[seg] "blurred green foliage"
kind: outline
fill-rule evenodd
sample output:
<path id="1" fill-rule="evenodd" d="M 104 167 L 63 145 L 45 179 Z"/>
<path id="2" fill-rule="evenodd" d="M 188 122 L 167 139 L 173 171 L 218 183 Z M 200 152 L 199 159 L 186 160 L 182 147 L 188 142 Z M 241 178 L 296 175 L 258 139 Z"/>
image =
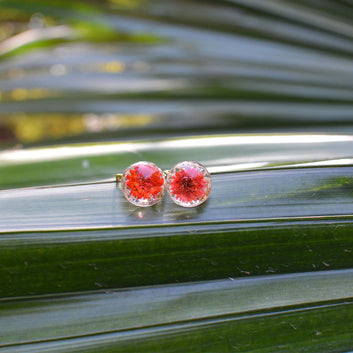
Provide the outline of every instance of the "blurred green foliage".
<path id="1" fill-rule="evenodd" d="M 0 0 L 0 273 L 0 352 L 218 352 L 335 352 L 352 350 L 352 217 L 353 45 L 352 4 L 348 1 L 259 1 L 130 1 L 126 0 L 84 1 Z M 210 199 L 198 209 L 182 209 L 166 198 L 157 206 L 142 210 L 126 203 L 113 176 L 137 160 L 151 160 L 166 169 L 186 158 L 204 163 L 213 174 L 213 189 Z"/>

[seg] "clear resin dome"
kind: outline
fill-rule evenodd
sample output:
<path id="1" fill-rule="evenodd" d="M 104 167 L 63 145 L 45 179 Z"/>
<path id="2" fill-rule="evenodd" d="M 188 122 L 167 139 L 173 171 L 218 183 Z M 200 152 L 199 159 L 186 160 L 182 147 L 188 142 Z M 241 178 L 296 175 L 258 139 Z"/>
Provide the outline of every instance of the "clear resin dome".
<path id="1" fill-rule="evenodd" d="M 169 172 L 167 178 L 167 191 L 175 203 L 184 207 L 194 207 L 203 203 L 208 197 L 210 193 L 212 184 L 210 174 L 204 166 L 196 162 L 188 161 L 184 161 L 174 166 Z"/>
<path id="2" fill-rule="evenodd" d="M 151 162 L 141 161 L 129 166 L 122 175 L 121 184 L 122 191 L 126 199 L 133 204 L 140 207 L 146 207 L 151 206 L 159 202 L 164 195 L 165 187 L 164 185 L 165 181 L 164 174 L 161 169 Z"/>

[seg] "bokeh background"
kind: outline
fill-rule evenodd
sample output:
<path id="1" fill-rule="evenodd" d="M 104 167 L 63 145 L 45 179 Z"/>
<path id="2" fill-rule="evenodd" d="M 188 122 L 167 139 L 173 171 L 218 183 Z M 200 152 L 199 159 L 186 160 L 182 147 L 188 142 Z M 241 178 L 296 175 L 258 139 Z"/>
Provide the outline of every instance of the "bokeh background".
<path id="1" fill-rule="evenodd" d="M 255 0 L 195 1 L 96 0 L 84 1 L 0 0 L 0 149 L 6 149 L 55 144 L 146 139 L 227 133 L 288 132 L 353 132 L 353 3 L 349 0 L 287 0 L 271 1 Z"/>
<path id="2" fill-rule="evenodd" d="M 353 0 L 222 0 L 185 1 L 101 0 L 0 0 L 0 353 L 192 352 L 196 353 L 233 352 L 351 352 L 353 324 L 353 22 Z M 212 194 L 201 207 L 185 208 L 175 205 L 167 195 L 158 205 L 142 209 L 127 203 L 113 176 L 138 160 L 149 160 L 166 170 L 186 158 L 205 164 L 212 174 Z"/>

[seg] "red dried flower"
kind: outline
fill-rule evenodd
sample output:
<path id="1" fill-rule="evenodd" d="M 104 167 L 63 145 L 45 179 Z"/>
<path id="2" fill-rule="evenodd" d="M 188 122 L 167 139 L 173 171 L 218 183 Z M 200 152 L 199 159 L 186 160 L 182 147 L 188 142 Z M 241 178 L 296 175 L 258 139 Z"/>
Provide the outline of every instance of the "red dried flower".
<path id="1" fill-rule="evenodd" d="M 202 199 L 205 195 L 208 183 L 203 174 L 198 168 L 192 167 L 187 167 L 176 172 L 173 178 L 170 183 L 170 191 L 174 194 L 176 198 L 183 202 L 188 202 L 188 203 Z"/>
<path id="2" fill-rule="evenodd" d="M 159 169 L 149 165 L 136 165 L 128 171 L 126 178 L 127 179 L 126 184 L 129 189 L 131 194 L 138 199 L 150 199 L 156 197 L 162 190 L 164 183 L 164 178 Z"/>

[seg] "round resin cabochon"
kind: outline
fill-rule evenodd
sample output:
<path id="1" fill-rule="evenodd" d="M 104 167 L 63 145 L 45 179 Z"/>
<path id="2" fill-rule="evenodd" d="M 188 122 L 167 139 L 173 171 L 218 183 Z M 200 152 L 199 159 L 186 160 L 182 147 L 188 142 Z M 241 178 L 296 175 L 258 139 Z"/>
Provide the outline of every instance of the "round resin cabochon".
<path id="1" fill-rule="evenodd" d="M 177 204 L 184 207 L 194 207 L 203 203 L 208 197 L 210 193 L 212 184 L 210 174 L 204 166 L 196 162 L 190 161 L 184 161 L 174 166 L 169 172 L 167 178 L 167 190 L 173 201 Z"/>
<path id="2" fill-rule="evenodd" d="M 140 207 L 146 207 L 151 206 L 160 201 L 164 194 L 165 188 L 165 181 L 164 174 L 161 169 L 151 162 L 141 161 L 129 166 L 122 175 L 121 184 L 122 191 L 126 199 L 133 204 Z"/>

